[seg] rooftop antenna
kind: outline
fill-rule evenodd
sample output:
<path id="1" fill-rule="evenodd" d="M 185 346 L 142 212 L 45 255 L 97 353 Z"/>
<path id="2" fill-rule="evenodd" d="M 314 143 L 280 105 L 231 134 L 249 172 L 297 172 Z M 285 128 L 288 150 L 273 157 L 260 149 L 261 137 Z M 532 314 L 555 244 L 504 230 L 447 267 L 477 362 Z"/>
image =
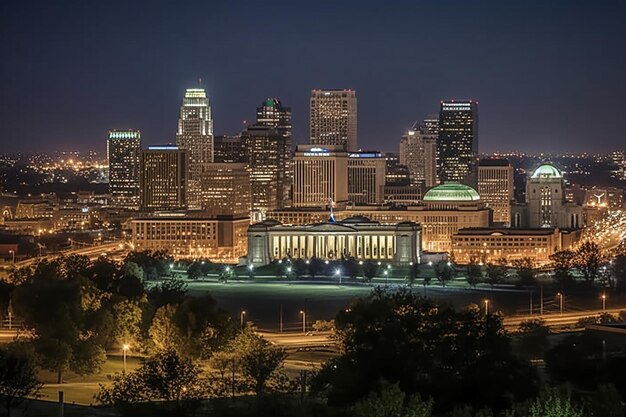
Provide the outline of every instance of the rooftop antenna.
<path id="1" fill-rule="evenodd" d="M 203 78 L 199 77 L 198 82 L 201 87 L 202 84 L 202 79 Z"/>

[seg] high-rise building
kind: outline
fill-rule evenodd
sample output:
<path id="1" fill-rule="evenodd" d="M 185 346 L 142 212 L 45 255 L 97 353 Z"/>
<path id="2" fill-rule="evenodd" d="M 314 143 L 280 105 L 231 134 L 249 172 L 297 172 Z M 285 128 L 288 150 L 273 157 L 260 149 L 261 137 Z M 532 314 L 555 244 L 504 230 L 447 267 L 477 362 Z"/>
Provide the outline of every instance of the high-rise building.
<path id="1" fill-rule="evenodd" d="M 471 100 L 467 101 L 442 101 L 439 116 L 439 125 L 437 147 L 438 181 L 443 182 L 452 181 L 463 182 L 472 186 L 476 186 L 478 143 L 478 111 L 477 102 Z"/>
<path id="2" fill-rule="evenodd" d="M 417 186 L 424 186 L 429 188 L 437 184 L 436 167 L 436 148 L 437 134 L 430 130 L 435 128 L 432 119 L 425 119 L 421 125 L 415 126 L 406 133 L 402 138 L 400 142 L 400 164 L 407 166 L 411 176 L 411 184 Z"/>
<path id="3" fill-rule="evenodd" d="M 139 130 L 111 130 L 108 135 L 107 146 L 107 156 L 109 168 L 109 192 L 111 196 L 111 202 L 113 206 L 135 210 L 139 209 L 140 203 L 140 165 L 141 143 L 141 134 Z"/>
<path id="4" fill-rule="evenodd" d="M 494 224 L 508 226 L 511 220 L 511 203 L 514 197 L 513 178 L 513 168 L 507 159 L 484 159 L 479 162 L 478 169 L 478 192 L 482 200 L 488 208 L 493 209 L 493 220 Z"/>
<path id="5" fill-rule="evenodd" d="M 257 107 L 257 114 L 256 125 L 261 126 L 266 126 L 274 129 L 278 131 L 280 135 L 290 140 L 292 136 L 291 107 L 284 107 L 278 99 L 274 98 L 267 98 L 260 107 Z"/>
<path id="6" fill-rule="evenodd" d="M 348 154 L 348 198 L 350 202 L 358 204 L 382 204 L 384 200 L 386 173 L 386 161 L 384 155 L 378 152 L 353 152 Z"/>
<path id="7" fill-rule="evenodd" d="M 291 141 L 282 136 L 277 130 L 264 126 L 251 126 L 241 133 L 245 155 L 246 167 L 250 174 L 251 192 L 251 205 L 255 221 L 263 217 L 266 211 L 289 206 L 292 180 L 291 161 Z"/>
<path id="8" fill-rule="evenodd" d="M 211 216 L 224 216 L 247 217 L 250 215 L 250 208 L 251 204 L 250 195 L 250 175 L 246 169 L 246 165 L 242 163 L 209 163 L 204 165 L 201 178 L 202 200 L 202 211 Z"/>
<path id="9" fill-rule="evenodd" d="M 183 150 L 187 151 L 189 162 L 188 208 L 199 209 L 201 204 L 200 198 L 199 179 L 201 175 L 203 164 L 213 162 L 213 123 L 209 101 L 205 90 L 200 88 L 187 89 L 181 105 L 176 138 L 177 145 Z"/>
<path id="10" fill-rule="evenodd" d="M 293 160 L 294 168 L 293 207 L 327 207 L 331 200 L 335 203 L 346 203 L 348 199 L 348 154 L 341 145 L 330 145 L 323 147 L 312 145 L 298 145 Z"/>
<path id="11" fill-rule="evenodd" d="M 245 163 L 245 151 L 242 139 L 240 135 L 233 136 L 225 135 L 214 137 L 214 163 Z"/>
<path id="12" fill-rule="evenodd" d="M 188 157 L 186 152 L 173 145 L 164 145 L 160 146 L 151 146 L 141 152 L 141 211 L 154 211 L 177 210 L 186 208 L 188 172 Z"/>
<path id="13" fill-rule="evenodd" d="M 353 90 L 312 90 L 310 100 L 310 144 L 319 146 L 336 145 L 342 146 L 346 151 L 354 151 L 358 150 L 357 143 L 357 103 L 356 92 Z"/>

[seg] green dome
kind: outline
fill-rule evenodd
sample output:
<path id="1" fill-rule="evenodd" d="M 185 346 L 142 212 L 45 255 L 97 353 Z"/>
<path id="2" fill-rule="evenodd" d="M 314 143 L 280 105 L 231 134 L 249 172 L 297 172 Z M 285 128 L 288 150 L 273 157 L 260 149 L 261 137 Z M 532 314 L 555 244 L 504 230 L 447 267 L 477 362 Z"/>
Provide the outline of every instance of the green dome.
<path id="1" fill-rule="evenodd" d="M 562 174 L 557 168 L 552 165 L 548 164 L 543 164 L 536 169 L 532 174 L 531 178 L 535 179 L 542 178 L 563 178 Z"/>
<path id="2" fill-rule="evenodd" d="M 476 201 L 480 200 L 480 197 L 476 190 L 469 186 L 458 183 L 446 183 L 433 187 L 424 194 L 423 201 L 437 202 L 440 201 L 452 201 L 456 202 L 461 201 Z"/>

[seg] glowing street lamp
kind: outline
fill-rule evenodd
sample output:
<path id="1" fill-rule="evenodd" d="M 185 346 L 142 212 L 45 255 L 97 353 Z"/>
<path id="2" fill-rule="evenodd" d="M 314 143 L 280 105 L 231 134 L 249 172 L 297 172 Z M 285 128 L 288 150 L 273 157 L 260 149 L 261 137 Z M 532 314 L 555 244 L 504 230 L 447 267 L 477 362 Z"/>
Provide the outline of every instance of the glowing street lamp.
<path id="1" fill-rule="evenodd" d="M 244 323 L 246 312 L 245 310 L 241 310 L 240 313 L 240 325 L 241 329 L 243 329 Z"/>
<path id="2" fill-rule="evenodd" d="M 605 293 L 603 293 L 601 297 L 602 301 L 602 310 L 605 311 L 606 311 L 606 301 L 607 297 Z"/>
<path id="3" fill-rule="evenodd" d="M 560 292 L 556 294 L 559 298 L 560 310 L 560 314 L 563 314 L 563 294 Z"/>
<path id="4" fill-rule="evenodd" d="M 304 310 L 300 310 L 300 313 L 302 317 L 302 329 L 303 333 L 306 333 L 306 313 Z"/>
<path id="5" fill-rule="evenodd" d="M 123 373 L 126 373 L 127 365 L 127 353 L 130 348 L 130 346 L 128 343 L 124 343 L 122 347 L 123 351 Z"/>
<path id="6" fill-rule="evenodd" d="M 487 299 L 484 300 L 485 310 L 485 315 L 486 317 L 489 313 L 489 300 Z"/>
<path id="7" fill-rule="evenodd" d="M 338 277 L 339 281 L 339 285 L 343 284 L 342 283 L 342 280 L 341 271 L 338 267 L 338 269 L 336 269 L 335 273 Z"/>

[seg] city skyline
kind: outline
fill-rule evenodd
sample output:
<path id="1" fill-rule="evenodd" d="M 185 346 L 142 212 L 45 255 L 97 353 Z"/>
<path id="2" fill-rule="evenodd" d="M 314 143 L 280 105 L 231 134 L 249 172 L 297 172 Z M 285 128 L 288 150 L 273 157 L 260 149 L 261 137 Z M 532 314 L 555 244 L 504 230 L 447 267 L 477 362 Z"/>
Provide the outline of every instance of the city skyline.
<path id="1" fill-rule="evenodd" d="M 293 143 L 308 143 L 308 94 L 312 88 L 350 88 L 359 92 L 359 147 L 395 151 L 401 135 L 426 114 L 436 112 L 440 100 L 473 99 L 481 103 L 481 152 L 503 151 L 552 152 L 557 150 L 597 152 L 615 150 L 623 139 L 620 127 L 620 98 L 625 93 L 621 79 L 626 63 L 621 53 L 626 30 L 620 23 L 626 15 L 625 5 L 613 1 L 599 8 L 581 3 L 544 5 L 530 2 L 512 9 L 490 2 L 456 8 L 455 2 L 355 7 L 350 2 L 312 6 L 261 7 L 253 4 L 236 11 L 224 6 L 209 11 L 208 6 L 174 8 L 158 2 L 151 8 L 128 5 L 70 7 L 69 2 L 38 6 L 14 3 L 4 6 L 2 17 L 2 86 L 0 122 L 4 128 L 2 139 L 7 151 L 68 149 L 103 151 L 102 135 L 110 129 L 140 129 L 147 143 L 174 142 L 175 116 L 182 92 L 203 80 L 215 113 L 215 135 L 234 134 L 242 130 L 244 120 L 253 121 L 255 108 L 266 97 L 276 97 L 293 110 Z M 282 36 L 309 19 L 324 19 L 326 29 L 312 27 L 287 40 Z M 313 55 L 287 61 L 274 58 L 306 49 L 317 50 L 324 47 L 325 59 Z M 250 36 L 262 28 L 269 45 L 261 56 L 249 42 Z M 121 42 L 116 33 L 130 26 L 131 42 Z M 183 42 L 211 37 L 212 43 Z M 170 22 L 175 36 L 167 36 Z M 420 17 L 420 25 L 413 24 L 415 15 Z M 266 20 L 279 23 L 268 27 Z"/>

